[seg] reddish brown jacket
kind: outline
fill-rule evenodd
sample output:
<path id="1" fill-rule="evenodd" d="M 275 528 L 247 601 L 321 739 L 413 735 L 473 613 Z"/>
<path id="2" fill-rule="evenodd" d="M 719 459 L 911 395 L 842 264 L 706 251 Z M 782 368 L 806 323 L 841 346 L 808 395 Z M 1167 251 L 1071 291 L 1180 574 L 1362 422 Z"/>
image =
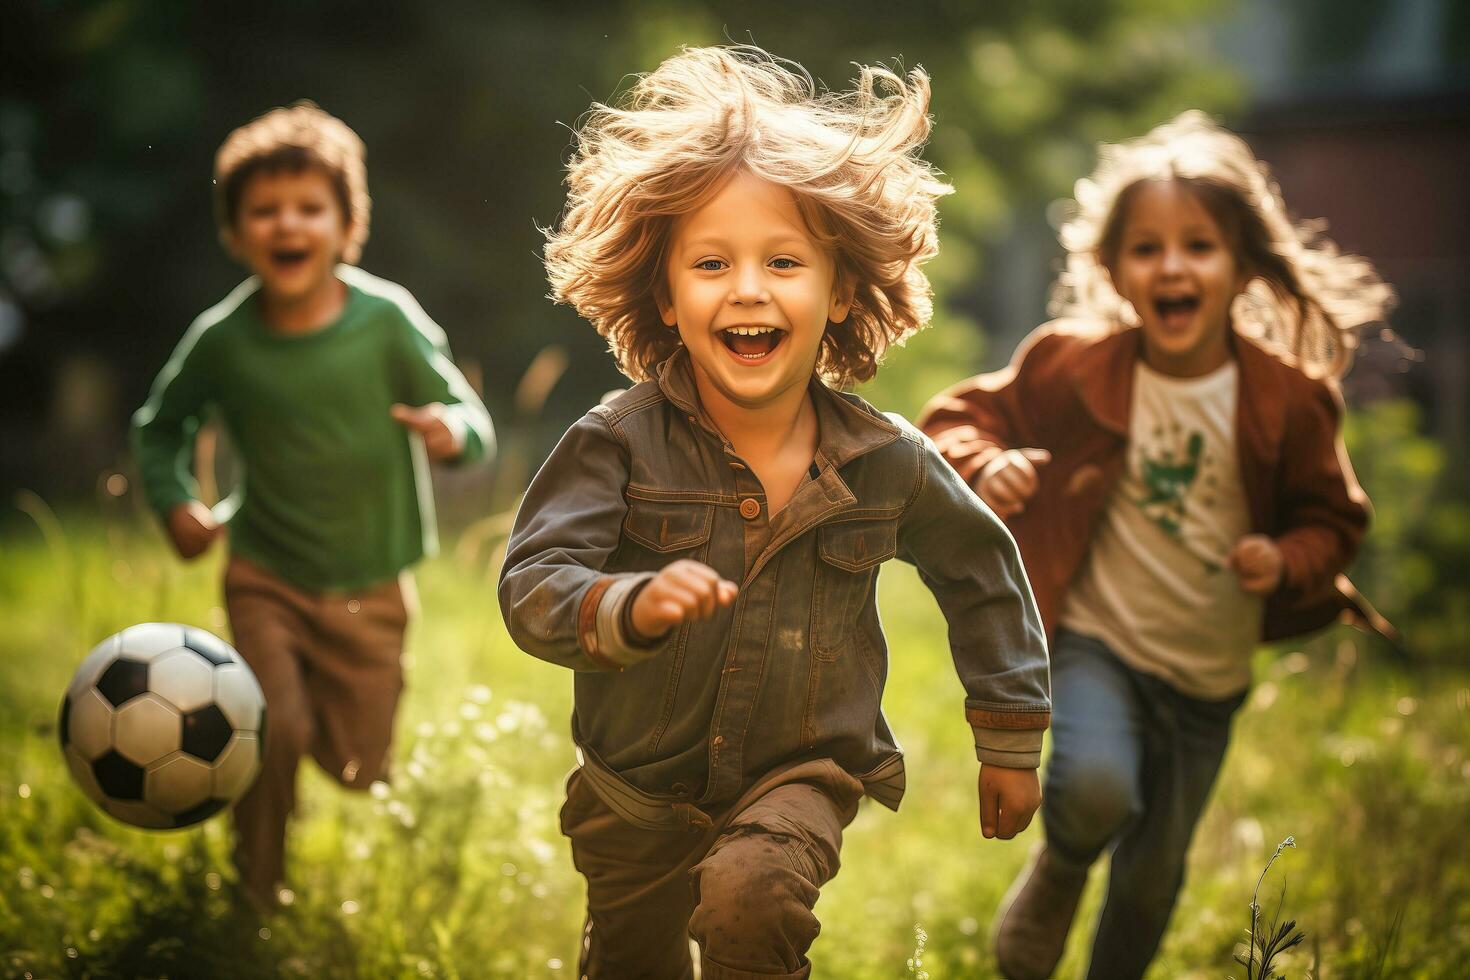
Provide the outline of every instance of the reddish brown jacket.
<path id="1" fill-rule="evenodd" d="M 1008 369 L 970 379 L 936 396 L 925 408 L 918 422 L 951 464 L 973 486 L 986 464 L 1007 448 L 1038 447 L 1052 452 L 1052 461 L 1038 468 L 1040 489 L 1024 510 L 1006 521 L 1018 543 L 1049 636 L 1054 632 L 1067 590 L 1089 548 L 1109 495 L 1125 464 L 1134 367 L 1141 345 L 1137 328 L 1106 334 L 1086 322 L 1058 321 L 1042 327 L 1021 345 Z M 1274 538 L 1284 558 L 1283 584 L 1266 604 L 1262 639 L 1273 640 L 1312 631 L 1352 611 L 1381 631 L 1389 629 L 1340 574 L 1355 556 L 1369 517 L 1369 502 L 1355 480 L 1338 431 L 1343 407 L 1335 387 L 1311 378 L 1241 337 L 1232 337 L 1240 384 L 1237 417 L 1239 464 L 1252 530 Z"/>

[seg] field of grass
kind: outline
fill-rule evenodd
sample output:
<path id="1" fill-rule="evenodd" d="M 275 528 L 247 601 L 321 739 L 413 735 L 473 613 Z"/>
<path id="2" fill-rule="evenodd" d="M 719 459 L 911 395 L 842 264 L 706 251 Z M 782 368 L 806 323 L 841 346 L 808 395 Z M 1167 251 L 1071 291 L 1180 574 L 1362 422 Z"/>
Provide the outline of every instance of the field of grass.
<path id="1" fill-rule="evenodd" d="M 313 768 L 303 767 L 302 805 L 291 839 L 291 904 L 261 921 L 236 911 L 224 817 L 190 830 L 163 834 L 128 829 L 103 815 L 72 785 L 56 745 L 54 711 L 75 664 L 98 639 L 137 621 L 189 622 L 227 635 L 218 596 L 219 555 L 190 567 L 171 560 L 151 528 L 117 516 L 62 521 L 45 538 L 35 525 L 13 521 L 0 539 L 0 967 L 3 976 L 573 977 L 583 892 L 555 823 L 564 777 L 574 763 L 569 740 L 570 676 L 515 650 L 500 622 L 492 570 L 483 559 L 447 554 L 421 567 L 424 614 L 410 636 L 409 686 L 399 717 L 392 791 L 348 796 Z M 1256 878 L 1280 839 L 1295 837 L 1260 891 L 1268 917 L 1285 882 L 1285 912 L 1308 936 L 1282 965 L 1287 977 L 1449 977 L 1470 964 L 1470 674 L 1462 667 L 1410 672 L 1383 662 L 1372 645 L 1347 632 L 1262 656 L 1219 785 L 1195 840 L 1190 878 L 1152 977 L 1245 977 L 1231 956 L 1242 939 Z M 811 954 L 818 977 L 994 977 L 985 939 L 992 913 L 1040 827 L 1011 842 L 982 841 L 977 827 L 974 759 L 938 612 L 909 568 L 893 564 L 883 574 L 882 597 L 893 662 L 885 709 L 908 754 L 909 792 L 898 815 L 867 803 L 845 839 L 842 870 L 817 904 L 824 929 Z M 1097 868 L 1060 977 L 1080 971 L 1104 870 Z"/>

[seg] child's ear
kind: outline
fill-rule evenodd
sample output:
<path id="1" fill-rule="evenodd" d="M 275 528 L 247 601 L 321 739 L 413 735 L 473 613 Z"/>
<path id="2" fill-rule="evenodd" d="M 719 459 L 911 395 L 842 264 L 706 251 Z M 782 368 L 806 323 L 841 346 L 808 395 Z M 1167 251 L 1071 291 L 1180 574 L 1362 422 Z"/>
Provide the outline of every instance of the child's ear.
<path id="1" fill-rule="evenodd" d="M 218 235 L 221 246 L 231 258 L 237 261 L 243 261 L 238 244 L 238 237 L 233 226 L 221 226 Z"/>
<path id="2" fill-rule="evenodd" d="M 349 216 L 344 222 L 344 233 L 342 249 L 338 257 L 338 262 L 356 266 L 361 257 L 362 241 L 358 233 L 358 225 L 355 219 Z"/>
<path id="3" fill-rule="evenodd" d="M 677 326 L 677 319 L 673 305 L 671 295 L 665 283 L 660 282 L 653 285 L 653 299 L 659 311 L 660 317 L 666 327 L 673 328 Z"/>
<path id="4" fill-rule="evenodd" d="M 846 276 L 839 276 L 838 280 L 834 287 L 829 306 L 828 318 L 829 322 L 836 324 L 844 322 L 849 315 L 854 299 L 855 290 L 846 280 Z"/>
<path id="5" fill-rule="evenodd" d="M 1234 295 L 1238 296 L 1244 293 L 1254 279 L 1258 277 L 1257 271 L 1253 268 L 1249 266 L 1244 266 L 1238 275 L 1235 284 Z"/>

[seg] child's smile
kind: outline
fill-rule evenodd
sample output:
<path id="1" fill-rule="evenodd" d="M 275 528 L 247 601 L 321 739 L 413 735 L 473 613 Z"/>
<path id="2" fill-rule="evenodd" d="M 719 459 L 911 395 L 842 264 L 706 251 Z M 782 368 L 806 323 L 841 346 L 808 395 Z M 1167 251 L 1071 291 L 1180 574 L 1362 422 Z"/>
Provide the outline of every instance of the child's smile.
<path id="1" fill-rule="evenodd" d="M 719 331 L 720 339 L 731 352 L 742 361 L 749 364 L 760 363 L 774 353 L 786 336 L 787 332 L 779 327 L 752 324 L 727 327 Z"/>
<path id="2" fill-rule="evenodd" d="M 676 330 L 690 354 L 703 397 L 750 409 L 767 407 L 785 398 L 802 398 L 812 376 L 828 323 L 845 320 L 848 305 L 837 294 L 836 265 L 828 250 L 811 236 L 791 190 L 741 171 L 698 208 L 680 218 L 670 239 L 666 298 L 659 300 L 663 322 Z"/>
<path id="3" fill-rule="evenodd" d="M 288 275 L 293 271 L 297 269 L 310 258 L 310 250 L 306 248 L 287 249 L 283 248 L 270 250 L 270 260 L 275 269 L 283 275 Z"/>
<path id="4" fill-rule="evenodd" d="M 1198 311 L 1200 304 L 1198 295 L 1184 295 L 1164 296 L 1156 296 L 1153 302 L 1155 313 L 1165 331 L 1176 334 L 1184 332 L 1192 321 L 1193 315 Z"/>

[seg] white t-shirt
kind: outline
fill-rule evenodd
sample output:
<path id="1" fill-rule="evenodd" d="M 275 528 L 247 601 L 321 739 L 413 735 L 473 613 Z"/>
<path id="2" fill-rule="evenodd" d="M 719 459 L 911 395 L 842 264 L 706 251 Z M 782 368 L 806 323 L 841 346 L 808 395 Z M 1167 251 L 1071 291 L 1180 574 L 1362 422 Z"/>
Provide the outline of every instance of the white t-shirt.
<path id="1" fill-rule="evenodd" d="M 1065 628 L 1103 640 L 1129 667 L 1160 677 L 1188 696 L 1214 700 L 1237 695 L 1250 683 L 1249 657 L 1260 636 L 1264 600 L 1244 592 L 1226 561 L 1230 550 L 1250 529 L 1249 513 L 1240 478 L 1236 436 L 1239 367 L 1233 360 L 1212 373 L 1196 378 L 1178 378 L 1158 373 L 1140 361 L 1135 370 L 1126 464 L 1083 565 L 1069 590 L 1060 621 Z"/>

